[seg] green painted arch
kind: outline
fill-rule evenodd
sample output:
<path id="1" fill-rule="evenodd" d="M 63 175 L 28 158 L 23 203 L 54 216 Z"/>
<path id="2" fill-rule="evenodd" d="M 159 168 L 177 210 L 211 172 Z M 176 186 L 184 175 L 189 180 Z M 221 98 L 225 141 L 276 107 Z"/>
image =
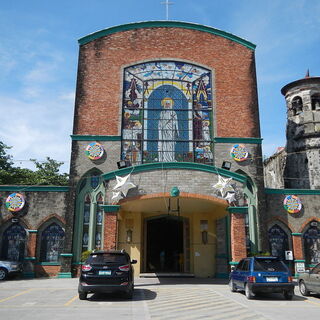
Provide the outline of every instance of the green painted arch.
<path id="1" fill-rule="evenodd" d="M 139 165 L 132 167 L 128 167 L 103 174 L 102 177 L 104 180 L 108 180 L 115 179 L 116 176 L 121 176 L 129 174 L 141 173 L 143 172 L 159 170 L 168 169 L 176 169 L 189 170 L 200 171 L 209 173 L 216 174 L 230 178 L 245 184 L 248 178 L 240 174 L 213 166 L 198 163 L 186 162 L 161 162 L 159 163 L 151 163 Z"/>
<path id="2" fill-rule="evenodd" d="M 145 28 L 160 28 L 158 27 L 167 28 L 180 28 L 205 32 L 222 37 L 242 45 L 252 50 L 255 50 L 256 45 L 248 41 L 230 33 L 211 27 L 193 23 L 176 21 L 147 21 L 143 22 L 140 22 L 125 24 L 108 28 L 95 32 L 83 37 L 78 40 L 79 45 L 83 45 L 88 43 L 99 38 L 119 32 Z"/>

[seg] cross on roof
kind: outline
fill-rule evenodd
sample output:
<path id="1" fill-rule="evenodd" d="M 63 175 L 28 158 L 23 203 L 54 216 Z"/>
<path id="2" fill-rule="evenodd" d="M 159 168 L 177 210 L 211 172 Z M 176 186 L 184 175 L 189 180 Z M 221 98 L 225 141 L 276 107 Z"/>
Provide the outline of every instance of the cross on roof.
<path id="1" fill-rule="evenodd" d="M 170 2 L 167 0 L 164 2 L 162 2 L 160 3 L 166 5 L 166 20 L 169 20 L 169 5 L 172 5 L 173 3 L 174 2 Z"/>

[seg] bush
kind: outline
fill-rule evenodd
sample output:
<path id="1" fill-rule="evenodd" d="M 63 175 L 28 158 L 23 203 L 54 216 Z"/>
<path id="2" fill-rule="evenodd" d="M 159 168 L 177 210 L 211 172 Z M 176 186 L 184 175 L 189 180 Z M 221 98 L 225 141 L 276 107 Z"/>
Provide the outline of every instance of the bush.
<path id="1" fill-rule="evenodd" d="M 87 260 L 87 259 L 92 251 L 91 250 L 87 250 L 87 251 L 82 252 L 80 261 L 83 262 L 86 260 Z"/>

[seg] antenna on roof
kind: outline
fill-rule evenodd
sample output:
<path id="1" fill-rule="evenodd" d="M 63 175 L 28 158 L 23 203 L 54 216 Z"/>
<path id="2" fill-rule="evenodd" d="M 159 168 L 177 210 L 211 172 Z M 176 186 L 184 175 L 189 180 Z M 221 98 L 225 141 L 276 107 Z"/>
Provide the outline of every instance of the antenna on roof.
<path id="1" fill-rule="evenodd" d="M 169 20 L 169 5 L 172 5 L 173 3 L 174 2 L 170 2 L 167 0 L 164 2 L 162 2 L 160 3 L 166 5 L 166 20 Z"/>
<path id="2" fill-rule="evenodd" d="M 305 78 L 309 78 L 310 77 L 309 70 L 308 68 L 305 76 Z"/>

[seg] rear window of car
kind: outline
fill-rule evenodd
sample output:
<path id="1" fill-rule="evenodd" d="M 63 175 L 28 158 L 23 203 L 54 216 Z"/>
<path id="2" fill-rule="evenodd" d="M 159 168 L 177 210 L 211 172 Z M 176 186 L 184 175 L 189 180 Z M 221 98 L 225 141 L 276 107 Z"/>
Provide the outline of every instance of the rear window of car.
<path id="1" fill-rule="evenodd" d="M 124 264 L 128 263 L 128 260 L 126 255 L 122 254 L 109 253 L 105 253 L 103 254 L 96 254 L 90 255 L 87 261 L 87 263 L 94 264 L 116 263 Z"/>
<path id="2" fill-rule="evenodd" d="M 287 268 L 282 261 L 273 259 L 255 259 L 254 262 L 254 271 L 267 271 L 271 272 L 275 271 L 279 272 L 283 272 L 287 271 Z"/>

